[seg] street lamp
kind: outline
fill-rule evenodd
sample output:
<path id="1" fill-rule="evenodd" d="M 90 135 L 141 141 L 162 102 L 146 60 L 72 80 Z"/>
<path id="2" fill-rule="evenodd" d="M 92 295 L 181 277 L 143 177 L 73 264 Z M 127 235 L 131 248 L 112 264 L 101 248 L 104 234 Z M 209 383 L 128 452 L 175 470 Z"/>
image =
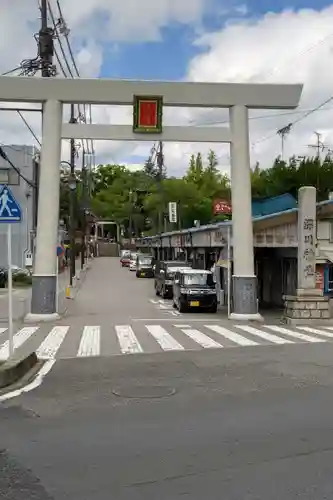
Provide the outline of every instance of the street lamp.
<path id="1" fill-rule="evenodd" d="M 75 176 L 71 174 L 68 180 L 68 186 L 70 191 L 69 216 L 70 250 L 70 287 L 73 283 L 73 278 L 75 275 L 75 225 L 74 216 L 76 196 L 76 188 L 77 182 Z"/>

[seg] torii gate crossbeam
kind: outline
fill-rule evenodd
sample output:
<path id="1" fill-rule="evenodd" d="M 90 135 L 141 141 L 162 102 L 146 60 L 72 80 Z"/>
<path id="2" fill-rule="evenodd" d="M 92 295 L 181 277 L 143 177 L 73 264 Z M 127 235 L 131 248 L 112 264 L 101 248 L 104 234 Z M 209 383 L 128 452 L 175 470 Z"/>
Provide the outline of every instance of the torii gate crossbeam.
<path id="1" fill-rule="evenodd" d="M 38 217 L 35 265 L 33 279 L 31 311 L 26 319 L 30 321 L 52 320 L 58 317 L 56 310 L 56 267 L 55 250 L 57 242 L 59 207 L 59 169 L 62 138 L 83 138 L 121 140 L 137 140 L 156 141 L 156 134 L 142 134 L 134 133 L 131 126 L 117 125 L 63 124 L 63 103 L 122 105 L 133 105 L 134 96 L 163 96 L 163 106 L 207 108 L 230 108 L 230 129 L 226 127 L 164 127 L 158 140 L 180 142 L 226 142 L 231 144 L 231 175 L 234 264 L 233 287 L 234 311 L 231 318 L 238 320 L 260 319 L 257 309 L 257 282 L 254 270 L 253 237 L 252 225 L 248 109 L 294 109 L 298 106 L 302 90 L 302 85 L 212 83 L 138 81 L 95 79 L 27 78 L 22 77 L 0 77 L 0 101 L 19 102 L 40 102 L 44 104 Z"/>

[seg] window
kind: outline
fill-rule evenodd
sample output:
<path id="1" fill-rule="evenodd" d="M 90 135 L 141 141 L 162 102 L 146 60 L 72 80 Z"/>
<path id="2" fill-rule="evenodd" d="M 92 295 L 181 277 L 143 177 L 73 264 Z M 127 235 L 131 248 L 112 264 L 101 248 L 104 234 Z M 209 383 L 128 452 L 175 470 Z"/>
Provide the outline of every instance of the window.
<path id="1" fill-rule="evenodd" d="M 21 184 L 20 183 L 20 179 L 19 175 L 14 169 L 4 168 L 0 168 L 0 184 L 17 185 Z"/>
<path id="2" fill-rule="evenodd" d="M 152 257 L 146 256 L 139 256 L 138 259 L 139 263 L 143 265 L 151 265 L 152 263 Z"/>
<path id="3" fill-rule="evenodd" d="M 333 289 L 333 266 L 329 266 L 328 271 L 328 291 L 332 291 Z"/>
<path id="4" fill-rule="evenodd" d="M 187 274 L 185 275 L 184 276 L 184 284 L 190 286 L 198 286 L 213 285 L 213 279 L 212 275 L 208 274 Z"/>

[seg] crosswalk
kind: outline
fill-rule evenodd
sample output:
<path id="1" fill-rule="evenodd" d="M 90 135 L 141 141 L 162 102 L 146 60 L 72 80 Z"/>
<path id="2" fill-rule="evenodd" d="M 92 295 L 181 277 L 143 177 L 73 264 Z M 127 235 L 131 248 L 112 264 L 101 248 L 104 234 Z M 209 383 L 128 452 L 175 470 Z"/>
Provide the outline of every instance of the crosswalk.
<path id="1" fill-rule="evenodd" d="M 266 324 L 256 326 L 245 324 L 211 323 L 182 324 L 150 324 L 137 323 L 120 325 L 86 326 L 71 326 L 59 325 L 51 327 L 41 326 L 35 326 L 23 327 L 14 334 L 14 349 L 23 349 L 28 352 L 35 351 L 40 359 L 86 358 L 101 356 L 106 356 L 193 350 L 216 349 L 243 347 L 256 347 L 266 345 L 289 345 L 303 343 L 313 344 L 333 341 L 333 327 L 316 327 L 303 326 L 292 328 L 280 325 Z M 9 345 L 6 328 L 0 328 L 0 360 L 7 358 L 9 353 Z"/>

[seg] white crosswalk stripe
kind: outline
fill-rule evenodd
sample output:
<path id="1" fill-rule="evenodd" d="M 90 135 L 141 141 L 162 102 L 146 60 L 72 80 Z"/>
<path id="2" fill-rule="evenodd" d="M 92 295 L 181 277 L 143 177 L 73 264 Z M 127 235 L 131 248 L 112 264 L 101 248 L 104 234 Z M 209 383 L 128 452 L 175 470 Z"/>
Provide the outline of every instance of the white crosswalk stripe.
<path id="1" fill-rule="evenodd" d="M 322 329 L 318 329 L 310 327 L 302 326 L 304 327 L 297 327 L 297 328 L 306 332 L 319 335 L 330 338 L 333 338 L 333 333 L 329 332 L 326 331 Z"/>
<path id="2" fill-rule="evenodd" d="M 64 340 L 67 333 L 70 327 L 68 326 L 55 326 L 51 331 L 39 347 L 36 352 L 37 356 L 42 359 L 51 359 L 55 357 L 59 348 Z"/>
<path id="3" fill-rule="evenodd" d="M 166 351 L 175 350 L 182 350 L 185 348 L 181 344 L 174 339 L 162 326 L 158 325 L 146 325 L 147 329 L 156 340 L 162 349 Z"/>
<path id="4" fill-rule="evenodd" d="M 305 342 L 316 343 L 325 342 L 325 340 L 293 331 L 290 331 L 289 329 L 275 325 L 266 325 L 266 328 L 271 330 L 277 333 L 281 333 L 292 337 Z"/>
<path id="5" fill-rule="evenodd" d="M 218 325 L 205 325 L 205 327 L 234 342 L 237 344 L 244 346 L 251 346 L 258 345 L 257 342 L 242 336 L 237 333 L 230 331 L 227 329 Z"/>
<path id="6" fill-rule="evenodd" d="M 246 325 L 236 325 L 236 328 L 242 329 L 242 330 L 251 334 L 259 337 L 270 342 L 278 344 L 286 344 L 293 343 L 291 340 L 285 339 L 269 333 L 267 333 L 256 328 Z"/>
<path id="7" fill-rule="evenodd" d="M 223 345 L 215 341 L 211 338 L 200 331 L 196 329 L 192 329 L 190 327 L 180 328 L 182 332 L 183 332 L 193 340 L 203 347 L 204 348 L 221 348 L 224 346 Z"/>
<path id="8" fill-rule="evenodd" d="M 80 343 L 77 355 L 79 357 L 98 356 L 100 353 L 100 326 L 85 326 L 83 332 Z"/>
<path id="9" fill-rule="evenodd" d="M 197 322 L 192 325 L 190 320 L 188 324 L 183 323 L 175 324 L 146 324 L 90 326 L 84 326 L 80 328 L 58 325 L 53 327 L 48 331 L 44 330 L 45 325 L 21 328 L 14 336 L 14 346 L 16 350 L 27 346 L 28 351 L 35 350 L 38 357 L 42 359 L 80 358 L 146 353 L 192 350 L 226 349 L 232 347 L 247 347 L 251 346 L 295 344 L 333 342 L 333 328 L 319 326 L 319 327 L 302 326 L 291 328 L 285 326 L 265 324 L 256 327 L 245 324 L 206 324 Z M 0 347 L 0 359 L 7 359 L 9 354 L 9 343 L 7 339 Z M 0 328 L 0 332 L 6 337 L 6 328 Z"/>
<path id="10" fill-rule="evenodd" d="M 119 342 L 122 354 L 130 354 L 144 352 L 131 326 L 129 325 L 116 325 L 115 328 L 116 332 Z"/>
<path id="11" fill-rule="evenodd" d="M 14 349 L 17 349 L 23 345 L 38 329 L 38 327 L 25 327 L 18 331 L 14 336 L 13 341 Z M 9 356 L 9 342 L 8 340 L 1 346 L 0 351 L 0 359 L 7 359 Z"/>

